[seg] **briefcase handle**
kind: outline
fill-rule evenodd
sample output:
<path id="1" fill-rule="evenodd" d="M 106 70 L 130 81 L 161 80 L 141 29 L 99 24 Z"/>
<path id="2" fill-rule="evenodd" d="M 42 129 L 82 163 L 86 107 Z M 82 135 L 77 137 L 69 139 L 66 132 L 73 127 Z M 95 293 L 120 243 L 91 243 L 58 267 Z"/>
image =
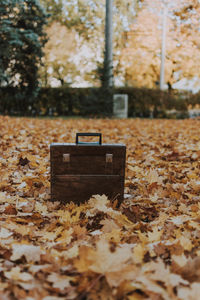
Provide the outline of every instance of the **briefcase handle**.
<path id="1" fill-rule="evenodd" d="M 102 143 L 102 134 L 100 133 L 76 133 L 76 144 L 89 144 L 87 145 L 91 144 L 94 145 L 92 144 L 97 144 L 101 145 Z M 90 136 L 99 137 L 99 141 L 97 142 L 91 142 L 93 143 L 89 142 L 79 142 L 79 137 L 81 136 Z"/>

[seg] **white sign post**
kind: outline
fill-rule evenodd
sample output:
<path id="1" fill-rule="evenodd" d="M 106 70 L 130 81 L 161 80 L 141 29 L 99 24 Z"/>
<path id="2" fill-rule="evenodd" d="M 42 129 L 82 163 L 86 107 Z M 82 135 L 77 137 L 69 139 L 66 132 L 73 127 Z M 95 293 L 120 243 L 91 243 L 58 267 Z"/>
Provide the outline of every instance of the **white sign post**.
<path id="1" fill-rule="evenodd" d="M 124 94 L 115 94 L 113 97 L 113 113 L 115 117 L 120 118 L 128 118 L 128 95 Z"/>

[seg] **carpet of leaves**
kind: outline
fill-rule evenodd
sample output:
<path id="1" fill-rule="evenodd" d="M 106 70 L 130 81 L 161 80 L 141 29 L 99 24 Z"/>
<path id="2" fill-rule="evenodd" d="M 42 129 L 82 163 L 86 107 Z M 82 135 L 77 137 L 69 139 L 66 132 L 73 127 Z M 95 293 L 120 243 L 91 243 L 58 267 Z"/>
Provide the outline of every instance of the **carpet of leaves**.
<path id="1" fill-rule="evenodd" d="M 14 299 L 41 300 L 71 299 L 106 300 L 118 299 L 131 300 L 150 299 L 155 300 L 172 299 L 199 300 L 200 282 L 200 132 L 200 124 L 198 120 L 93 120 L 45 120 L 21 118 L 0 117 L 0 273 L 0 300 Z M 127 147 L 125 194 L 126 198 L 119 209 L 103 195 L 96 195 L 86 203 L 78 207 L 72 203 L 65 205 L 51 202 L 49 193 L 50 181 L 49 146 L 51 142 L 74 142 L 76 132 L 103 132 L 103 143 L 124 143 Z"/>

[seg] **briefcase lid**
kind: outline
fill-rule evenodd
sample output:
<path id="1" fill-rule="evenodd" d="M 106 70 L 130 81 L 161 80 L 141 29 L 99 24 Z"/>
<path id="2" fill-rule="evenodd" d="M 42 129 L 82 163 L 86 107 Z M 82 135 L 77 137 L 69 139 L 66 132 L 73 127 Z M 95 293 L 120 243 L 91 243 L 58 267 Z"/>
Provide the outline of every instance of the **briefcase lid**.
<path id="1" fill-rule="evenodd" d="M 50 147 L 63 146 L 90 146 L 103 146 L 108 147 L 112 146 L 123 147 L 127 147 L 123 144 L 112 144 L 102 143 L 102 134 L 100 133 L 77 133 L 76 136 L 76 142 L 74 143 L 52 143 L 51 142 Z M 83 142 L 79 141 L 79 137 L 99 137 L 99 141 L 97 142 Z"/>
<path id="2" fill-rule="evenodd" d="M 99 136 L 99 143 L 80 143 L 78 138 L 80 134 L 76 138 L 76 143 L 51 143 L 51 161 L 52 173 L 55 174 L 104 174 L 108 173 L 108 169 L 112 170 L 112 174 L 124 175 L 125 160 L 126 152 L 126 146 L 122 144 L 102 144 L 102 140 L 100 134 L 87 134 L 87 136 Z M 82 133 L 81 136 L 86 135 Z"/>

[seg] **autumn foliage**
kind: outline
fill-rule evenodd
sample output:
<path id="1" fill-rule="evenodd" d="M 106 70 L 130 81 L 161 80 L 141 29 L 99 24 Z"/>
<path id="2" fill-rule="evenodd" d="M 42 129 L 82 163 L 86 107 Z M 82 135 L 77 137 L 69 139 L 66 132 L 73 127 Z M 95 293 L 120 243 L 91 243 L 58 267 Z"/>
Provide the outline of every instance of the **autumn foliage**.
<path id="1" fill-rule="evenodd" d="M 140 120 L 136 119 L 122 120 L 46 120 L 0 117 L 0 150 L 0 300 L 17 299 L 55 300 L 60 299 L 116 299 L 133 300 L 144 299 L 195 300 L 199 298 L 200 282 L 200 228 L 200 203 L 200 166 L 199 162 L 200 154 L 200 128 L 198 120 L 171 121 L 167 120 Z M 76 132 L 103 132 L 103 143 L 125 143 L 127 147 L 127 157 L 125 191 L 126 198 L 119 210 L 103 195 L 96 195 L 79 207 L 73 204 L 62 205 L 58 202 L 52 203 L 49 196 L 50 179 L 49 146 L 51 142 L 74 142 Z"/>
<path id="2" fill-rule="evenodd" d="M 199 79 L 199 72 L 200 52 L 196 42 L 199 38 L 200 33 L 198 27 L 198 18 L 200 10 L 200 5 L 198 1 L 194 0 L 175 0 L 171 1 L 149 0 L 144 0 L 142 6 L 130 27 L 130 31 L 125 35 L 126 45 L 122 50 L 121 63 L 125 69 L 125 77 L 128 84 L 140 87 L 144 87 L 154 88 L 159 84 L 160 76 L 160 66 L 161 62 L 160 57 L 161 53 L 163 12 L 163 2 L 168 8 L 166 27 L 166 45 L 165 68 L 165 82 L 170 87 L 175 83 L 194 78 Z M 184 88 L 183 83 L 179 88 Z"/>

